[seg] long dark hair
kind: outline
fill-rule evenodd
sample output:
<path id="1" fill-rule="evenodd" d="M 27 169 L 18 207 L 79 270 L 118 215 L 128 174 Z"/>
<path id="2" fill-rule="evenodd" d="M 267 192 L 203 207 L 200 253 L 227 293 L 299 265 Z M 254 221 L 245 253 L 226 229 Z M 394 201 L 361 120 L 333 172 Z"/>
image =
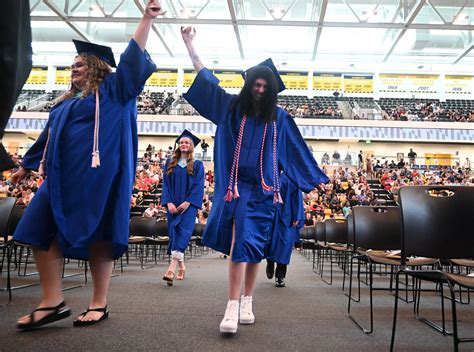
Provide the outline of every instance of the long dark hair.
<path id="1" fill-rule="evenodd" d="M 233 103 L 230 108 L 234 117 L 236 114 L 236 109 L 239 105 L 242 114 L 249 116 L 255 116 L 260 121 L 264 123 L 268 123 L 276 119 L 275 108 L 277 104 L 278 87 L 276 79 L 271 69 L 265 66 L 256 66 L 247 71 L 243 88 Z M 252 88 L 255 81 L 260 78 L 263 79 L 267 82 L 267 88 L 260 101 L 255 105 L 252 96 Z"/>

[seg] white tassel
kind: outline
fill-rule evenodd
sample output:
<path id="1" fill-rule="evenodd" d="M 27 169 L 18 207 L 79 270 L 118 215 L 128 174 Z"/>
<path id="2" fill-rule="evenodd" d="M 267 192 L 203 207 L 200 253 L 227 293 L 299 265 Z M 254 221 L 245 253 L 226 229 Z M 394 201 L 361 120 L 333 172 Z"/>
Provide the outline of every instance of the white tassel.
<path id="1" fill-rule="evenodd" d="M 99 151 L 95 151 L 97 152 L 92 153 L 92 163 L 91 167 L 94 168 L 100 167 L 100 158 Z"/>

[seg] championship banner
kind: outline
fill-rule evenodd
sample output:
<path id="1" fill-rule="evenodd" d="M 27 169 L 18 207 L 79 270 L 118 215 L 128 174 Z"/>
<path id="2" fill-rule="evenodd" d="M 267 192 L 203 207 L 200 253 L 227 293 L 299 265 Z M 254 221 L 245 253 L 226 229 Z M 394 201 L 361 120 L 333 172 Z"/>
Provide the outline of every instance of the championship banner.
<path id="1" fill-rule="evenodd" d="M 26 84 L 45 84 L 47 83 L 47 79 L 48 71 L 47 67 L 33 67 L 28 78 L 26 82 Z"/>
<path id="2" fill-rule="evenodd" d="M 408 83 L 411 93 L 437 93 L 437 84 L 439 77 L 438 75 L 407 75 Z"/>
<path id="3" fill-rule="evenodd" d="M 192 84 L 197 74 L 195 70 L 184 70 L 184 74 L 183 87 L 190 87 Z"/>
<path id="4" fill-rule="evenodd" d="M 178 73 L 176 69 L 159 69 L 154 72 L 145 83 L 145 86 L 169 87 L 177 87 L 177 81 Z"/>
<path id="5" fill-rule="evenodd" d="M 472 85 L 473 78 L 474 77 L 470 76 L 445 75 L 445 93 L 450 94 L 470 94 L 473 92 Z"/>
<path id="6" fill-rule="evenodd" d="M 56 67 L 55 82 L 55 84 L 65 85 L 69 85 L 71 82 L 71 68 L 69 67 Z"/>
<path id="7" fill-rule="evenodd" d="M 407 91 L 405 86 L 405 82 L 408 76 L 404 74 L 379 74 L 379 92 L 399 92 L 403 93 Z"/>
<path id="8" fill-rule="evenodd" d="M 285 85 L 287 89 L 291 89 L 295 90 L 300 89 L 308 89 L 308 73 L 304 72 L 279 72 L 281 78 Z"/>
<path id="9" fill-rule="evenodd" d="M 344 92 L 349 93 L 373 93 L 373 75 L 344 75 Z"/>
<path id="10" fill-rule="evenodd" d="M 313 72 L 313 89 L 323 91 L 329 91 L 333 92 L 342 90 L 342 73 L 321 73 Z"/>
<path id="11" fill-rule="evenodd" d="M 241 74 L 241 71 L 223 70 L 214 70 L 214 75 L 220 80 L 219 85 L 224 88 L 242 88 L 244 84 L 244 80 Z"/>

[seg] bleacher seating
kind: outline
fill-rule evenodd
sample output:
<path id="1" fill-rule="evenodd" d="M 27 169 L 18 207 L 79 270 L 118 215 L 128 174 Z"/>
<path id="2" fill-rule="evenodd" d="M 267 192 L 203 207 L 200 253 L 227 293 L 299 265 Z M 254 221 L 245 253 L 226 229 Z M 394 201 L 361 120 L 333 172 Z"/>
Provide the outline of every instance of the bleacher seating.
<path id="1" fill-rule="evenodd" d="M 318 97 L 310 98 L 303 96 L 279 95 L 278 98 L 278 105 L 295 117 L 304 118 L 342 118 L 342 115 L 338 108 L 336 100 L 332 97 L 316 96 Z"/>
<path id="2" fill-rule="evenodd" d="M 376 101 L 371 97 L 341 97 L 337 99 L 331 96 L 318 96 L 311 98 L 306 96 L 278 95 L 278 105 L 295 117 L 302 118 L 343 118 L 342 113 L 339 109 L 338 101 L 347 102 L 350 108 L 354 108 L 356 103 L 360 109 L 383 109 L 384 119 L 400 120 L 454 122 L 474 122 L 474 100 L 457 100 L 451 99 L 441 103 L 439 99 L 386 98 L 381 98 Z M 191 115 L 198 114 L 186 102 L 182 97 L 168 92 L 148 92 L 141 93 L 137 100 L 139 114 L 180 114 Z M 53 101 L 65 92 L 58 90 L 47 92 L 43 90 L 23 90 L 17 101 L 17 111 L 36 110 L 28 103 L 46 94 L 44 101 L 35 102 L 39 111 L 50 111 Z M 185 108 L 176 109 L 176 99 L 179 104 L 186 104 Z"/>

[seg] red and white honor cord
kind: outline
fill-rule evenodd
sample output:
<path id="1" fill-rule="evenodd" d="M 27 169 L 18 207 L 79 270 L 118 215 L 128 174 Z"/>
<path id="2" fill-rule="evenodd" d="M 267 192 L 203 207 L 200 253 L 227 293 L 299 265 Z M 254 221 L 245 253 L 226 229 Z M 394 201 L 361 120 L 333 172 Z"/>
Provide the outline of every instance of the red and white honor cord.
<path id="1" fill-rule="evenodd" d="M 100 167 L 100 161 L 99 140 L 99 133 L 100 121 L 99 117 L 100 113 L 100 106 L 99 93 L 97 89 L 95 96 L 96 96 L 95 121 L 94 128 L 94 130 L 92 160 L 91 168 L 95 168 Z"/>
<path id="2" fill-rule="evenodd" d="M 230 176 L 229 184 L 227 192 L 224 198 L 225 202 L 230 202 L 234 199 L 240 197 L 238 190 L 238 166 L 240 157 L 241 147 L 244 131 L 246 121 L 247 117 L 244 115 L 240 124 L 238 137 L 235 150 L 234 149 L 233 161 Z"/>
<path id="3" fill-rule="evenodd" d="M 273 120 L 273 137 L 272 141 L 273 146 L 272 150 L 273 168 L 273 187 L 268 186 L 264 180 L 263 169 L 263 158 L 266 136 L 267 130 L 269 123 L 265 124 L 262 140 L 262 145 L 259 160 L 259 167 L 262 189 L 263 187 L 264 192 L 273 190 L 274 196 L 274 203 L 283 203 L 280 192 L 279 177 L 277 163 L 277 131 L 276 122 Z M 247 116 L 244 115 L 241 122 L 235 150 L 234 149 L 233 161 L 230 176 L 229 184 L 224 200 L 227 202 L 231 202 L 232 200 L 240 197 L 238 190 L 238 171 L 241 148 L 245 125 Z"/>

